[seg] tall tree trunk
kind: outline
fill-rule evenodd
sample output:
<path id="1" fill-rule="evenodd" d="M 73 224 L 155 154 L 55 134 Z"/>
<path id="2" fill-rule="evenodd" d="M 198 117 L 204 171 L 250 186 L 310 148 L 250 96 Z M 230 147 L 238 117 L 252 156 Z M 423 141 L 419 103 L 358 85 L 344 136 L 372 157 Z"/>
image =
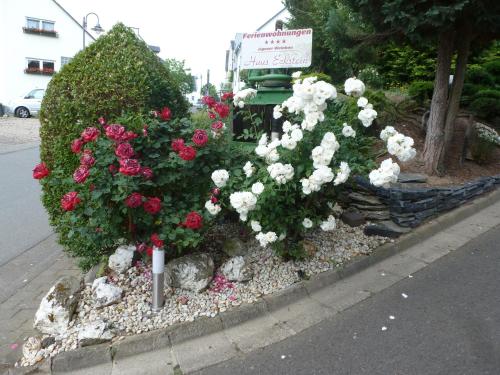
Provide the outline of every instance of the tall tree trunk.
<path id="1" fill-rule="evenodd" d="M 444 130 L 444 151 L 441 156 L 440 164 L 444 166 L 444 161 L 449 153 L 454 131 L 454 125 L 459 108 L 460 100 L 463 88 L 467 63 L 471 42 L 473 37 L 470 23 L 466 23 L 460 30 L 460 38 L 456 41 L 457 51 L 457 58 L 451 93 L 449 97 Z"/>
<path id="2" fill-rule="evenodd" d="M 424 148 L 425 169 L 428 174 L 433 175 L 441 175 L 444 171 L 440 163 L 442 154 L 444 150 L 444 128 L 447 108 L 449 79 L 453 49 L 454 35 L 453 31 L 442 31 L 439 36 L 436 72 L 432 101 Z"/>

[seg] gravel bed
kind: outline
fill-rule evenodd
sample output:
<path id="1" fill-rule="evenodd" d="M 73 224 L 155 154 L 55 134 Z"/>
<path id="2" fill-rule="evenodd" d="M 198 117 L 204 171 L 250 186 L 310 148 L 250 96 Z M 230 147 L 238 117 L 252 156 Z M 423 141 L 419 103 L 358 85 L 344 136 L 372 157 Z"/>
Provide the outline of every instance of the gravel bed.
<path id="1" fill-rule="evenodd" d="M 166 327 L 176 323 L 191 321 L 201 316 L 214 317 L 219 313 L 244 303 L 252 303 L 262 297 L 290 286 L 304 278 L 335 268 L 358 255 L 368 255 L 376 248 L 390 240 L 387 238 L 374 236 L 370 237 L 364 235 L 363 226 L 352 228 L 344 224 L 339 219 L 337 229 L 331 232 L 315 231 L 306 239 L 316 246 L 316 253 L 307 259 L 300 261 L 286 261 L 275 255 L 271 249 L 262 249 L 254 239 L 247 241 L 248 255 L 254 269 L 253 279 L 247 282 L 229 282 L 223 277 L 217 274 L 207 290 L 197 293 L 184 290 L 167 288 L 165 307 L 158 313 L 153 313 L 151 307 L 151 269 L 149 265 L 138 264 L 120 276 L 110 276 L 112 282 L 124 290 L 123 300 L 116 304 L 98 309 L 93 305 L 91 285 L 87 285 L 84 289 L 74 317 L 66 334 L 56 338 L 55 343 L 39 351 L 29 359 L 23 358 L 19 364 L 23 366 L 30 365 L 46 357 L 55 355 L 60 352 L 78 348 L 78 331 L 84 324 L 100 319 L 110 323 L 116 336 L 113 340 L 119 340 L 125 336 L 149 331 Z M 215 229 L 207 239 L 205 249 L 214 259 L 216 266 L 220 265 L 228 257 L 219 250 L 224 231 L 225 236 L 240 230 L 236 227 L 223 226 Z"/>

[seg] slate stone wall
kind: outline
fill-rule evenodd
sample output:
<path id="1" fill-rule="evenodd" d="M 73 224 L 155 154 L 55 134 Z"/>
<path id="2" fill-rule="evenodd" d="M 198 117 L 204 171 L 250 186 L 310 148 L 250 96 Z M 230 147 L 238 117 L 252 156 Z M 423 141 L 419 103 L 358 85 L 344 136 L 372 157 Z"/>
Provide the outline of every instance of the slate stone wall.
<path id="1" fill-rule="evenodd" d="M 388 188 L 378 187 L 371 185 L 368 179 L 360 176 L 355 177 L 358 189 L 366 194 L 369 193 L 379 198 L 381 202 L 388 207 L 390 219 L 397 224 L 404 227 L 417 227 L 421 222 L 430 217 L 457 207 L 471 200 L 480 195 L 499 187 L 500 185 L 500 175 L 494 176 L 486 176 L 459 186 L 449 187 L 419 187 L 418 184 L 396 184 Z"/>

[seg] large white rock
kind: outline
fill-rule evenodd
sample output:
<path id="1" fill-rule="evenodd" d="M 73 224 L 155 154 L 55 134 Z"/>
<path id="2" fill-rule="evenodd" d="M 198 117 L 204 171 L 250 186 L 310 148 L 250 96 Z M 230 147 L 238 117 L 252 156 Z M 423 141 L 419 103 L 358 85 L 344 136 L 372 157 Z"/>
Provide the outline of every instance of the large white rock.
<path id="1" fill-rule="evenodd" d="M 108 267 L 114 271 L 118 274 L 124 273 L 126 271 L 131 267 L 132 264 L 133 254 L 134 256 L 135 246 L 121 246 L 116 249 L 115 253 L 110 256 L 108 262 Z"/>
<path id="2" fill-rule="evenodd" d="M 168 263 L 165 268 L 165 285 L 189 290 L 198 292 L 206 288 L 213 278 L 214 270 L 214 263 L 211 257 L 206 254 L 191 254 L 173 260 Z"/>
<path id="3" fill-rule="evenodd" d="M 110 329 L 108 324 L 102 320 L 98 319 L 98 320 L 88 323 L 82 327 L 78 333 L 78 343 L 81 347 L 85 346 L 94 345 L 109 341 L 114 337 L 114 333 Z"/>
<path id="4" fill-rule="evenodd" d="M 43 333 L 51 335 L 60 335 L 66 332 L 68 325 L 71 320 L 79 299 L 82 286 L 82 279 L 71 276 L 66 276 L 61 278 L 55 283 L 41 302 L 39 308 L 36 313 L 33 327 Z"/>
<path id="5" fill-rule="evenodd" d="M 121 298 L 123 290 L 119 287 L 114 285 L 107 282 L 107 277 L 102 277 L 94 280 L 92 287 L 93 297 L 96 307 L 102 307 L 110 305 L 119 302 Z"/>
<path id="6" fill-rule="evenodd" d="M 236 256 L 231 258 L 222 265 L 219 270 L 222 275 L 227 279 L 231 281 L 247 281 L 253 278 L 253 271 L 251 266 L 249 262 L 242 256 Z"/>

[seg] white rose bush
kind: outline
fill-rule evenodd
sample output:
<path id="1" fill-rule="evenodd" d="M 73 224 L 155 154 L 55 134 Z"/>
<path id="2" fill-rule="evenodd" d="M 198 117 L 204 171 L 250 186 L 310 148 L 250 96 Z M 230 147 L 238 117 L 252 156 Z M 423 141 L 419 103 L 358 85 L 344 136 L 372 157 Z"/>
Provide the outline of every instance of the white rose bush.
<path id="1" fill-rule="evenodd" d="M 266 133 L 258 134 L 257 142 L 247 161 L 237 170 L 228 171 L 214 170 L 212 176 L 215 188 L 220 189 L 217 204 L 207 201 L 206 208 L 210 214 L 219 214 L 221 209 L 236 212 L 240 220 L 247 225 L 261 246 L 273 248 L 277 253 L 287 257 L 303 257 L 304 253 L 302 242 L 307 232 L 312 230 L 333 231 L 337 228 L 336 218 L 331 214 L 331 207 L 351 175 L 368 175 L 371 183 L 376 186 L 386 186 L 397 180 L 400 166 L 389 157 L 380 166 L 376 167 L 373 147 L 375 138 L 366 132 L 377 117 L 377 111 L 364 95 L 365 84 L 356 78 L 349 78 L 344 85 L 346 95 L 338 95 L 335 86 L 314 77 L 300 78 L 300 71 L 293 75 L 293 96 L 273 108 L 273 117 L 282 121 L 282 131 L 278 139 L 270 139 Z M 397 132 L 394 128 L 386 127 L 379 136 L 388 148 L 389 155 L 404 163 L 415 156 L 412 139 Z M 244 100 L 249 94 L 236 92 L 234 106 L 245 108 Z"/>

